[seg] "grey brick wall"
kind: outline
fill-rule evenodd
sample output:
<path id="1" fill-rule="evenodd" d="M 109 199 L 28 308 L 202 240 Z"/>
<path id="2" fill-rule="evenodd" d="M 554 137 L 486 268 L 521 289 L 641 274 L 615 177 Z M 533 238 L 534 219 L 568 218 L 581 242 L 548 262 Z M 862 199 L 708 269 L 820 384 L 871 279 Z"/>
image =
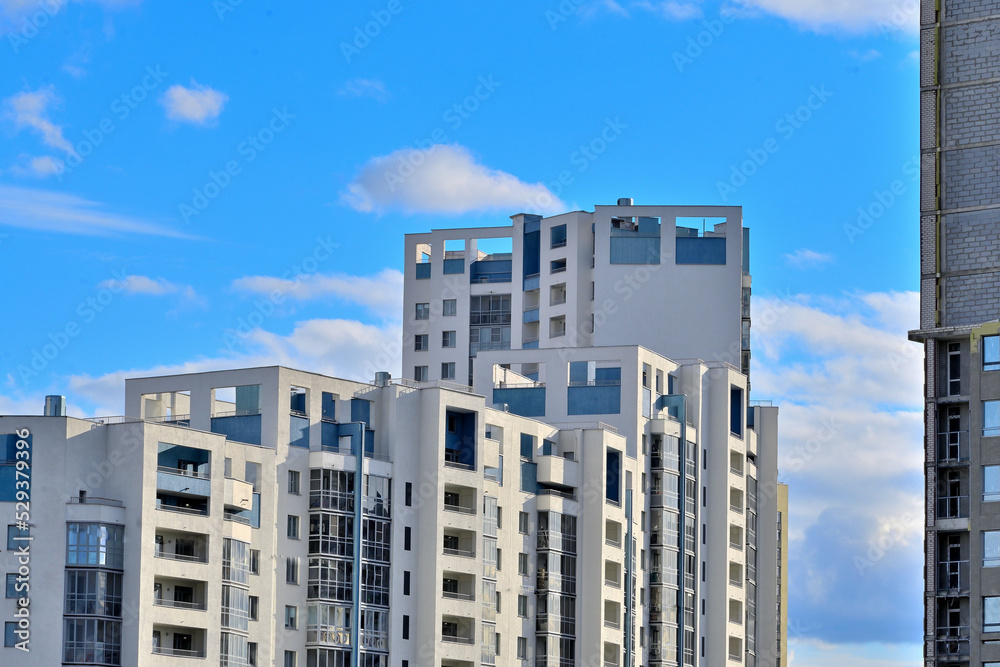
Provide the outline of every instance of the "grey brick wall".
<path id="1" fill-rule="evenodd" d="M 962 24 L 941 28 L 942 42 L 940 46 L 941 60 L 941 82 L 945 84 L 959 83 L 1000 76 L 1000 18 L 966 24 Z M 921 44 L 921 51 L 925 45 Z"/>
<path id="2" fill-rule="evenodd" d="M 943 3 L 943 20 L 948 21 L 962 20 L 980 17 L 995 14 L 1000 14 L 1000 0 L 945 0 Z"/>
<path id="3" fill-rule="evenodd" d="M 1000 84 L 994 83 L 944 90 L 944 107 L 945 111 L 943 139 L 943 147 L 952 147 L 966 144 L 1000 140 Z M 922 96 L 921 105 L 923 114 L 924 101 Z"/>
<path id="4" fill-rule="evenodd" d="M 921 274 L 925 276 L 936 273 L 936 216 L 921 216 L 920 227 L 920 252 L 921 260 L 920 267 Z"/>
<path id="5" fill-rule="evenodd" d="M 1000 210 L 990 210 L 960 213 L 944 216 L 945 262 L 943 268 L 945 272 L 980 271 L 997 268 L 1000 264 Z M 994 297 L 1000 301 L 1000 293 Z"/>
<path id="6" fill-rule="evenodd" d="M 1000 145 L 950 151 L 942 154 L 943 164 L 943 190 L 944 200 L 941 204 L 943 209 L 958 208 L 990 205 L 1000 203 Z"/>
<path id="7" fill-rule="evenodd" d="M 967 276 L 955 276 L 944 279 L 945 307 L 944 326 L 975 325 L 1000 318 L 1000 272 L 985 274 L 975 274 Z"/>

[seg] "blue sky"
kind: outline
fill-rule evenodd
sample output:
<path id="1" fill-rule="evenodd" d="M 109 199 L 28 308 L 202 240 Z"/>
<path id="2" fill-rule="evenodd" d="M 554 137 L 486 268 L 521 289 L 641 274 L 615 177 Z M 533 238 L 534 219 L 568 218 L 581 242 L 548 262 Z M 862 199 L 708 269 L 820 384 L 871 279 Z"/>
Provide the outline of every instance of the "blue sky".
<path id="1" fill-rule="evenodd" d="M 432 228 L 505 224 L 514 212 L 584 209 L 632 196 L 637 203 L 741 205 L 752 236 L 754 295 L 754 394 L 782 403 L 782 476 L 791 486 L 793 665 L 915 666 L 920 660 L 920 347 L 905 341 L 905 330 L 917 327 L 917 74 L 916 3 L 885 0 L 603 1 L 444 3 L 391 0 L 302 7 L 236 0 L 184 4 L 118 0 L 21 2 L 0 6 L 0 282 L 9 315 L 0 352 L 0 413 L 38 413 L 45 393 L 66 393 L 75 414 L 121 413 L 124 376 L 276 362 L 360 379 L 376 366 L 397 370 L 403 234 Z"/>

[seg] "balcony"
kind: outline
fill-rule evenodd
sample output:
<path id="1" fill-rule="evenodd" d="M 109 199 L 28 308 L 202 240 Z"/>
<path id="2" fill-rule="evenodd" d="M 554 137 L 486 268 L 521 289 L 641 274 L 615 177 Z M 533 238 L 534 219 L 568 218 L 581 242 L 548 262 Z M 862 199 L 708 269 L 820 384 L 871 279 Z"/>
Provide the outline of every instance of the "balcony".
<path id="1" fill-rule="evenodd" d="M 155 538 L 154 551 L 154 557 L 164 559 L 193 563 L 205 563 L 209 561 L 208 557 L 207 538 L 202 535 L 193 533 L 173 532 L 157 530 Z"/>
<path id="2" fill-rule="evenodd" d="M 155 606 L 169 607 L 183 609 L 188 609 L 204 611 L 207 609 L 206 602 L 183 601 L 183 600 L 164 599 L 154 599 L 153 604 Z"/>
<path id="3" fill-rule="evenodd" d="M 200 650 L 192 649 L 184 649 L 161 646 L 154 646 L 152 649 L 152 653 L 160 655 L 166 655 L 183 658 L 197 658 L 204 659 L 206 656 L 204 649 Z"/>
<path id="4" fill-rule="evenodd" d="M 968 463 L 969 459 L 969 431 L 951 431 L 937 433 L 938 443 L 938 462 L 944 464 L 959 464 Z"/>
<path id="5" fill-rule="evenodd" d="M 226 510 L 223 517 L 225 521 L 239 523 L 244 525 L 251 526 L 252 522 L 251 518 L 240 513 Z"/>
<path id="6" fill-rule="evenodd" d="M 209 516 L 209 508 L 207 502 L 180 504 L 177 504 L 184 500 L 171 497 L 157 497 L 155 509 L 163 511 L 174 512 L 198 516 Z"/>
<path id="7" fill-rule="evenodd" d="M 157 469 L 157 490 L 192 496 L 210 497 L 211 492 L 211 485 L 209 473 L 195 470 L 159 465 Z"/>
<path id="8" fill-rule="evenodd" d="M 969 571 L 970 563 L 966 559 L 965 561 L 946 561 L 938 563 L 938 568 L 937 589 L 939 593 L 948 593 L 955 594 L 970 591 L 969 576 Z"/>
<path id="9" fill-rule="evenodd" d="M 946 496 L 937 498 L 937 519 L 969 518 L 969 498 L 966 494 L 960 496 Z"/>
<path id="10" fill-rule="evenodd" d="M 450 635 L 442 634 L 442 642 L 449 643 L 455 643 L 459 644 L 472 645 L 475 641 L 473 637 L 457 635 Z"/>
<path id="11" fill-rule="evenodd" d="M 579 463 L 557 455 L 544 455 L 538 457 L 537 478 L 538 483 L 565 487 L 577 487 L 579 483 Z"/>
<path id="12" fill-rule="evenodd" d="M 538 550 L 556 550 L 568 553 L 576 553 L 576 536 L 554 531 L 544 529 L 537 532 L 537 536 L 536 545 Z"/>
<path id="13" fill-rule="evenodd" d="M 80 496 L 78 497 L 71 497 L 68 504 L 82 504 L 101 505 L 122 508 L 124 508 L 123 502 L 119 500 L 113 499 L 89 496 Z"/>
<path id="14" fill-rule="evenodd" d="M 936 643 L 936 647 L 938 656 L 946 656 L 950 657 L 967 656 L 970 654 L 970 630 L 969 626 L 946 626 L 937 628 Z"/>
<path id="15" fill-rule="evenodd" d="M 447 512 L 452 512 L 472 515 L 476 514 L 476 507 L 469 507 L 459 504 L 452 504 L 445 502 L 442 509 Z"/>

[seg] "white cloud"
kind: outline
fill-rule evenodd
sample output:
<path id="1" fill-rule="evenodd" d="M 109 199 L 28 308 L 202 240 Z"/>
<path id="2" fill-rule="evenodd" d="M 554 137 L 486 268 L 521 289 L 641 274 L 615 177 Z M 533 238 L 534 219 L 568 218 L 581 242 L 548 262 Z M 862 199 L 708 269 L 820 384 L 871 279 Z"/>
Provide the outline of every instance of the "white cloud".
<path id="1" fill-rule="evenodd" d="M 73 146 L 63 135 L 63 129 L 48 118 L 51 107 L 61 104 L 52 85 L 33 91 L 21 92 L 3 100 L 3 118 L 11 122 L 18 131 L 28 128 L 39 134 L 46 145 L 63 151 L 67 154 L 76 154 Z"/>
<path id="2" fill-rule="evenodd" d="M 687 20 L 699 18 L 703 17 L 703 11 L 699 4 L 695 2 L 687 2 L 672 0 L 641 0 L 632 4 L 632 6 L 648 11 L 652 12 L 670 20 Z"/>
<path id="3" fill-rule="evenodd" d="M 61 160 L 48 156 L 33 156 L 21 155 L 21 162 L 10 167 L 9 171 L 16 176 L 38 178 L 45 178 L 62 173 L 65 169 L 65 165 Z"/>
<path id="4" fill-rule="evenodd" d="M 897 31 L 916 33 L 919 28 L 919 2 L 904 3 L 899 0 L 733 0 L 737 9 L 757 9 L 786 19 L 804 28 L 822 32 L 841 32 L 858 33 L 875 32 L 888 33 Z"/>
<path id="5" fill-rule="evenodd" d="M 541 183 L 527 183 L 508 173 L 477 163 L 469 150 L 463 146 L 437 144 L 426 150 L 404 148 L 385 156 L 375 157 L 367 163 L 341 196 L 343 202 L 362 212 L 380 212 L 391 209 L 399 209 L 409 213 L 436 213 L 455 214 L 485 210 L 521 211 L 550 214 L 565 211 L 567 206 Z"/>
<path id="6" fill-rule="evenodd" d="M 129 233 L 146 234 L 186 238 L 183 234 L 149 221 L 106 211 L 101 204 L 68 194 L 45 190 L 0 185 L 0 224 L 31 229 L 73 234 L 94 235 L 105 235 Z"/>
<path id="7" fill-rule="evenodd" d="M 852 50 L 848 52 L 848 55 L 857 60 L 864 62 L 868 62 L 880 58 L 882 54 L 877 49 L 867 49 L 869 50 L 862 51 Z"/>
<path id="8" fill-rule="evenodd" d="M 919 607 L 914 613 L 911 587 L 919 599 L 922 487 L 922 347 L 907 340 L 906 333 L 918 321 L 919 296 L 916 292 L 857 293 L 836 298 L 803 296 L 754 298 L 752 306 L 754 359 L 750 368 L 754 397 L 773 399 L 779 407 L 779 468 L 781 478 L 790 484 L 791 577 L 801 584 L 793 588 L 791 605 L 804 628 L 801 636 L 839 643 L 877 641 L 881 632 L 887 642 L 901 642 L 915 623 L 919 631 Z"/>
<path id="9" fill-rule="evenodd" d="M 207 125 L 213 123 L 219 116 L 229 97 L 225 94 L 206 86 L 199 85 L 192 78 L 191 87 L 186 87 L 179 84 L 169 87 L 160 100 L 167 112 L 167 117 L 173 120 L 184 121 L 200 125 Z"/>
<path id="10" fill-rule="evenodd" d="M 787 262 L 791 265 L 797 268 L 811 268 L 834 262 L 834 256 L 831 254 L 818 252 L 805 248 L 801 248 L 791 253 L 783 255 Z"/>
<path id="11" fill-rule="evenodd" d="M 620 3 L 615 0 L 595 0 L 581 5 L 578 11 L 581 16 L 588 19 L 600 13 L 605 13 L 619 15 L 627 18 L 629 16 L 628 12 Z"/>
<path id="12" fill-rule="evenodd" d="M 357 78 L 347 82 L 338 92 L 341 96 L 358 97 L 369 97 L 381 103 L 388 101 L 392 97 L 382 80 L 372 79 Z"/>
<path id="13" fill-rule="evenodd" d="M 340 274 L 307 274 L 295 280 L 269 276 L 248 276 L 235 280 L 232 285 L 233 289 L 264 295 L 280 294 L 285 297 L 300 300 L 308 300 L 332 297 L 363 305 L 386 319 L 398 319 L 402 309 L 403 274 L 396 269 L 386 269 L 373 276 L 356 276 Z"/>
<path id="14" fill-rule="evenodd" d="M 240 368 L 280 365 L 357 381 L 372 381 L 376 370 L 388 370 L 395 377 L 399 376 L 401 367 L 400 342 L 401 330 L 397 323 L 380 326 L 349 320 L 334 320 L 300 321 L 289 335 L 284 336 L 258 329 L 251 332 L 243 339 L 246 349 L 234 354 L 223 354 L 210 358 L 201 358 L 180 364 L 120 370 L 97 376 L 82 374 L 55 381 L 65 383 L 57 389 L 66 394 L 70 412 L 79 415 L 114 415 L 123 413 L 125 378 L 193 373 Z M 24 404 L 31 408 L 36 402 L 39 407 L 32 409 L 32 414 L 40 414 L 43 399 L 40 403 L 36 397 Z M 0 396 L 0 408 L 23 403 Z"/>

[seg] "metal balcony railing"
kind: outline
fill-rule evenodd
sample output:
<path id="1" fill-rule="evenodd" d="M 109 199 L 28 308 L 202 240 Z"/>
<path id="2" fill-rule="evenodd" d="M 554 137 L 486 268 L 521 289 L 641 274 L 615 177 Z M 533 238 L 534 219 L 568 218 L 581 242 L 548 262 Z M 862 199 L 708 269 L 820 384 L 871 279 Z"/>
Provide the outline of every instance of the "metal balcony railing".
<path id="1" fill-rule="evenodd" d="M 181 601 L 161 598 L 156 600 L 155 597 L 153 602 L 154 606 L 159 606 L 203 611 L 207 609 L 207 606 L 205 602 L 195 602 Z"/>
<path id="2" fill-rule="evenodd" d="M 194 658 L 205 658 L 206 654 L 204 650 L 197 650 L 183 649 L 160 646 L 154 646 L 152 649 L 152 653 L 177 657 Z"/>
<path id="3" fill-rule="evenodd" d="M 444 511 L 460 513 L 472 515 L 476 514 L 476 507 L 469 507 L 457 504 L 444 503 L 443 507 Z"/>
<path id="4" fill-rule="evenodd" d="M 71 497 L 69 500 L 69 504 L 90 504 L 103 505 L 115 507 L 124 507 L 123 502 L 120 500 L 89 496 L 82 496 L 80 497 Z"/>
<path id="5" fill-rule="evenodd" d="M 188 562 L 203 563 L 208 563 L 208 558 L 207 554 L 198 554 L 194 555 L 180 554 L 162 551 L 154 551 L 154 557 L 159 558 Z"/>
<path id="6" fill-rule="evenodd" d="M 970 564 L 968 560 L 962 561 L 943 561 L 938 564 L 937 591 L 941 592 L 957 592 L 969 590 L 969 571 Z"/>
<path id="7" fill-rule="evenodd" d="M 965 518 L 969 517 L 969 495 L 962 495 L 960 496 L 945 496 L 937 498 L 937 518 L 941 519 L 958 518 Z"/>
<path id="8" fill-rule="evenodd" d="M 471 558 L 475 558 L 475 551 L 466 549 L 443 547 L 443 554 L 447 555 Z"/>
<path id="9" fill-rule="evenodd" d="M 966 429 L 965 431 L 956 431 L 940 432 L 937 434 L 938 442 L 938 461 L 941 463 L 960 463 L 969 461 L 969 433 Z"/>
<path id="10" fill-rule="evenodd" d="M 210 479 L 210 474 L 207 472 L 203 472 L 168 466 L 157 466 L 157 471 L 172 474 L 203 479 Z"/>
<path id="11" fill-rule="evenodd" d="M 474 643 L 474 639 L 473 637 L 446 635 L 442 634 L 442 641 L 448 643 L 458 643 L 463 644 L 470 645 Z"/>
<path id="12" fill-rule="evenodd" d="M 446 591 L 442 591 L 442 597 L 449 599 L 454 599 L 468 601 L 475 601 L 475 595 L 470 593 L 465 593 L 457 591 Z"/>

